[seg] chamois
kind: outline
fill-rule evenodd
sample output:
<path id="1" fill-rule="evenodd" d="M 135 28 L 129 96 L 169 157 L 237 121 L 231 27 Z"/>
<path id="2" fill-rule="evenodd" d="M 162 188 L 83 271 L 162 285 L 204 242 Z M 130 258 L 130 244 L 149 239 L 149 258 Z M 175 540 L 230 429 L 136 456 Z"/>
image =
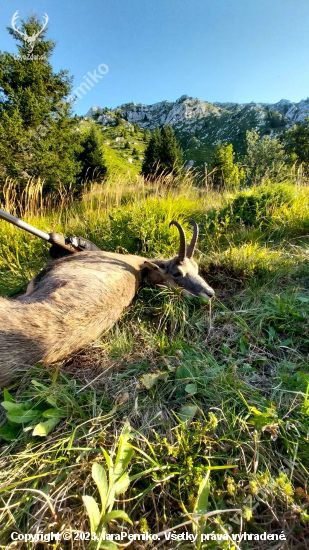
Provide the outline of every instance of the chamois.
<path id="1" fill-rule="evenodd" d="M 198 274 L 198 264 L 192 259 L 198 235 L 198 226 L 193 220 L 193 237 L 187 248 L 184 230 L 178 222 L 172 220 L 170 225 L 177 226 L 180 237 L 180 245 L 178 255 L 169 261 L 149 260 L 139 256 L 120 254 L 102 251 L 88 252 L 80 252 L 55 260 L 50 260 L 42 270 L 30 283 L 25 295 L 17 299 L 0 298 L 0 388 L 9 384 L 18 372 L 38 362 L 48 365 L 66 357 L 85 346 L 114 324 L 132 301 L 144 277 L 148 276 L 152 283 L 183 288 L 183 294 L 207 298 L 214 296 L 214 291 Z"/>

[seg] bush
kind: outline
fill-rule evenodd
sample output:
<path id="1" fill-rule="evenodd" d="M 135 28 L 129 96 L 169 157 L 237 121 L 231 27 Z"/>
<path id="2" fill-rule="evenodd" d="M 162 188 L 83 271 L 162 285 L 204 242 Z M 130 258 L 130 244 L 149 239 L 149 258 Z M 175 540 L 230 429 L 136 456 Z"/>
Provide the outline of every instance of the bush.
<path id="1" fill-rule="evenodd" d="M 244 156 L 245 171 L 248 183 L 251 185 L 257 185 L 264 182 L 266 178 L 271 178 L 276 181 L 283 181 L 287 176 L 290 167 L 286 163 L 286 154 L 283 146 L 280 142 L 278 138 L 271 138 L 271 136 L 266 135 L 261 138 L 257 130 L 247 131 L 246 141 L 247 151 L 245 158 Z"/>
<path id="2" fill-rule="evenodd" d="M 295 187 L 291 184 L 285 182 L 279 183 L 274 183 L 269 181 L 257 187 L 240 192 L 221 212 L 221 218 L 230 212 L 231 220 L 237 221 L 240 220 L 247 225 L 253 225 L 258 221 L 268 216 L 270 217 L 272 211 L 285 205 L 291 205 L 296 199 Z"/>
<path id="3" fill-rule="evenodd" d="M 240 182 L 244 175 L 243 170 L 234 161 L 235 153 L 233 150 L 233 145 L 219 142 L 217 145 L 212 165 L 212 169 L 216 168 L 213 178 L 214 186 L 217 187 L 224 187 L 227 189 L 235 189 L 239 187 Z"/>
<path id="4" fill-rule="evenodd" d="M 308 116 L 306 123 L 293 126 L 293 129 L 287 131 L 281 138 L 286 152 L 289 157 L 291 163 L 297 162 L 298 165 L 303 163 L 307 174 L 309 173 L 309 118 Z"/>

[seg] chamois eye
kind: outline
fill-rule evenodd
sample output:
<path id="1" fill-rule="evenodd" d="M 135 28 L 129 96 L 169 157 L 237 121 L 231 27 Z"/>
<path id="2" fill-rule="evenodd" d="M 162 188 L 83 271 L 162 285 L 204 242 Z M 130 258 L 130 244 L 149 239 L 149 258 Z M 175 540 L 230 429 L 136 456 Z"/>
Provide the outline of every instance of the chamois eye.
<path id="1" fill-rule="evenodd" d="M 172 276 L 174 278 L 178 278 L 182 276 L 182 273 L 178 271 L 178 272 L 173 273 Z"/>

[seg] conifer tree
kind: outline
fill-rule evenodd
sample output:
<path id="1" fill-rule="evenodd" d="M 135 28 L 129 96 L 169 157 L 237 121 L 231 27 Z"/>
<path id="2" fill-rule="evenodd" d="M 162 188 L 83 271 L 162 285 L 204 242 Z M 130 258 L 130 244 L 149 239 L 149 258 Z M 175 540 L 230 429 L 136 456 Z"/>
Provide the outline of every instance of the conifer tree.
<path id="1" fill-rule="evenodd" d="M 145 176 L 149 175 L 174 172 L 176 175 L 180 172 L 182 161 L 182 151 L 178 142 L 170 125 L 167 125 L 160 130 L 159 127 L 155 128 L 151 135 L 150 139 L 144 153 L 144 159 L 142 167 L 142 172 Z"/>
<path id="2" fill-rule="evenodd" d="M 168 123 L 161 131 L 162 140 L 161 149 L 161 165 L 164 172 L 169 173 L 173 171 L 177 175 L 180 171 L 182 163 L 182 151 L 171 126 Z"/>
<path id="3" fill-rule="evenodd" d="M 75 132 L 79 121 L 72 118 L 71 106 L 68 98 L 73 82 L 66 71 L 53 72 L 49 59 L 55 46 L 54 42 L 46 39 L 46 28 L 34 44 L 33 53 L 29 55 L 29 47 L 25 40 L 12 28 L 8 28 L 9 32 L 18 43 L 18 56 L 5 52 L 0 54 L 0 162 L 2 166 L 2 177 L 10 176 L 24 182 L 30 177 L 39 176 L 46 180 L 46 188 L 54 188 L 60 185 L 65 186 L 74 180 L 79 170 L 79 165 L 75 155 L 80 149 L 79 134 Z M 30 36 L 41 28 L 41 23 L 33 14 L 26 21 L 22 21 L 21 30 Z"/>
<path id="4" fill-rule="evenodd" d="M 144 129 L 143 136 L 143 140 L 146 144 L 149 140 L 150 138 L 150 134 L 151 135 L 149 130 L 148 129 Z"/>
<path id="5" fill-rule="evenodd" d="M 120 126 L 122 123 L 121 111 L 118 109 L 115 114 L 115 116 L 116 126 Z"/>
<path id="6" fill-rule="evenodd" d="M 150 139 L 144 153 L 144 158 L 142 166 L 142 173 L 146 176 L 153 175 L 157 171 L 159 166 L 162 148 L 162 138 L 161 133 L 159 127 L 158 127 L 153 130 Z"/>
<path id="7" fill-rule="evenodd" d="M 90 181 L 95 180 L 100 183 L 106 174 L 107 170 L 104 160 L 102 151 L 103 141 L 103 135 L 99 128 L 94 124 L 92 124 L 89 132 L 82 141 L 82 150 L 78 156 L 82 169 L 79 175 L 82 181 Z"/>

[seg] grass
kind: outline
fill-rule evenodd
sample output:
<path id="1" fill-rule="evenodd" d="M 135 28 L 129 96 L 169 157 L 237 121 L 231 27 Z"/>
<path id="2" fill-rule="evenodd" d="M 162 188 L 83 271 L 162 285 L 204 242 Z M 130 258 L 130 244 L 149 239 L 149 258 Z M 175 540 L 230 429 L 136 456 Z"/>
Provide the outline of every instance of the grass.
<path id="1" fill-rule="evenodd" d="M 106 167 L 108 174 L 115 178 L 115 174 L 131 179 L 136 178 L 141 170 L 144 151 L 147 144 L 144 140 L 144 133 L 138 128 L 134 129 L 133 125 L 124 121 L 117 126 L 105 127 L 100 125 L 104 140 L 104 143 L 102 148 Z M 86 132 L 94 122 L 88 120 L 81 122 L 80 129 L 82 132 Z"/>
<path id="2" fill-rule="evenodd" d="M 90 531 L 91 527 L 99 532 L 162 533 L 160 543 L 133 542 L 132 548 L 237 548 L 231 534 L 268 532 L 276 537 L 283 531 L 288 541 L 259 542 L 260 548 L 306 548 L 308 536 L 309 405 L 308 332 L 309 303 L 308 228 L 308 187 L 283 185 L 276 199 L 268 198 L 258 189 L 242 192 L 218 195 L 214 190 L 195 188 L 189 174 L 185 181 L 161 179 L 151 184 L 140 177 L 128 178 L 119 175 L 85 193 L 79 204 L 68 201 L 60 212 L 31 195 L 24 203 L 25 220 L 43 230 L 84 236 L 105 249 L 140 254 L 146 257 L 171 257 L 178 248 L 177 234 L 167 227 L 172 218 L 183 223 L 189 238 L 192 217 L 201 225 L 196 257 L 203 275 L 217 292 L 217 300 L 210 305 L 184 298 L 176 291 L 142 285 L 131 307 L 112 330 L 64 363 L 48 370 L 37 364 L 10 387 L 4 397 L 20 404 L 19 410 L 35 411 L 33 421 L 7 423 L 8 409 L 2 409 L 3 427 L 13 428 L 13 440 L 1 440 L 0 467 L 0 547 L 9 548 L 10 532 Z M 33 274 L 45 264 L 48 249 L 44 243 L 1 221 L 0 230 L 0 267 L 1 295 L 13 296 L 22 291 Z M 164 541 L 174 531 L 198 535 L 196 542 Z M 32 435 L 36 425 L 52 418 L 56 421 L 45 436 Z M 103 469 L 118 486 L 113 498 L 104 480 Z M 226 540 L 201 542 L 200 535 L 223 534 Z M 7 195 L 6 209 L 14 210 L 14 184 Z M 241 549 L 256 549 L 256 541 L 242 541 Z M 88 548 L 88 541 L 74 541 L 74 548 Z M 72 548 L 71 543 L 54 543 L 53 548 Z M 105 497 L 110 499 L 108 517 Z M 127 522 L 122 512 L 126 513 L 133 524 Z M 33 548 L 33 544 L 24 543 L 24 548 Z M 117 465 L 121 454 L 122 471 Z"/>

